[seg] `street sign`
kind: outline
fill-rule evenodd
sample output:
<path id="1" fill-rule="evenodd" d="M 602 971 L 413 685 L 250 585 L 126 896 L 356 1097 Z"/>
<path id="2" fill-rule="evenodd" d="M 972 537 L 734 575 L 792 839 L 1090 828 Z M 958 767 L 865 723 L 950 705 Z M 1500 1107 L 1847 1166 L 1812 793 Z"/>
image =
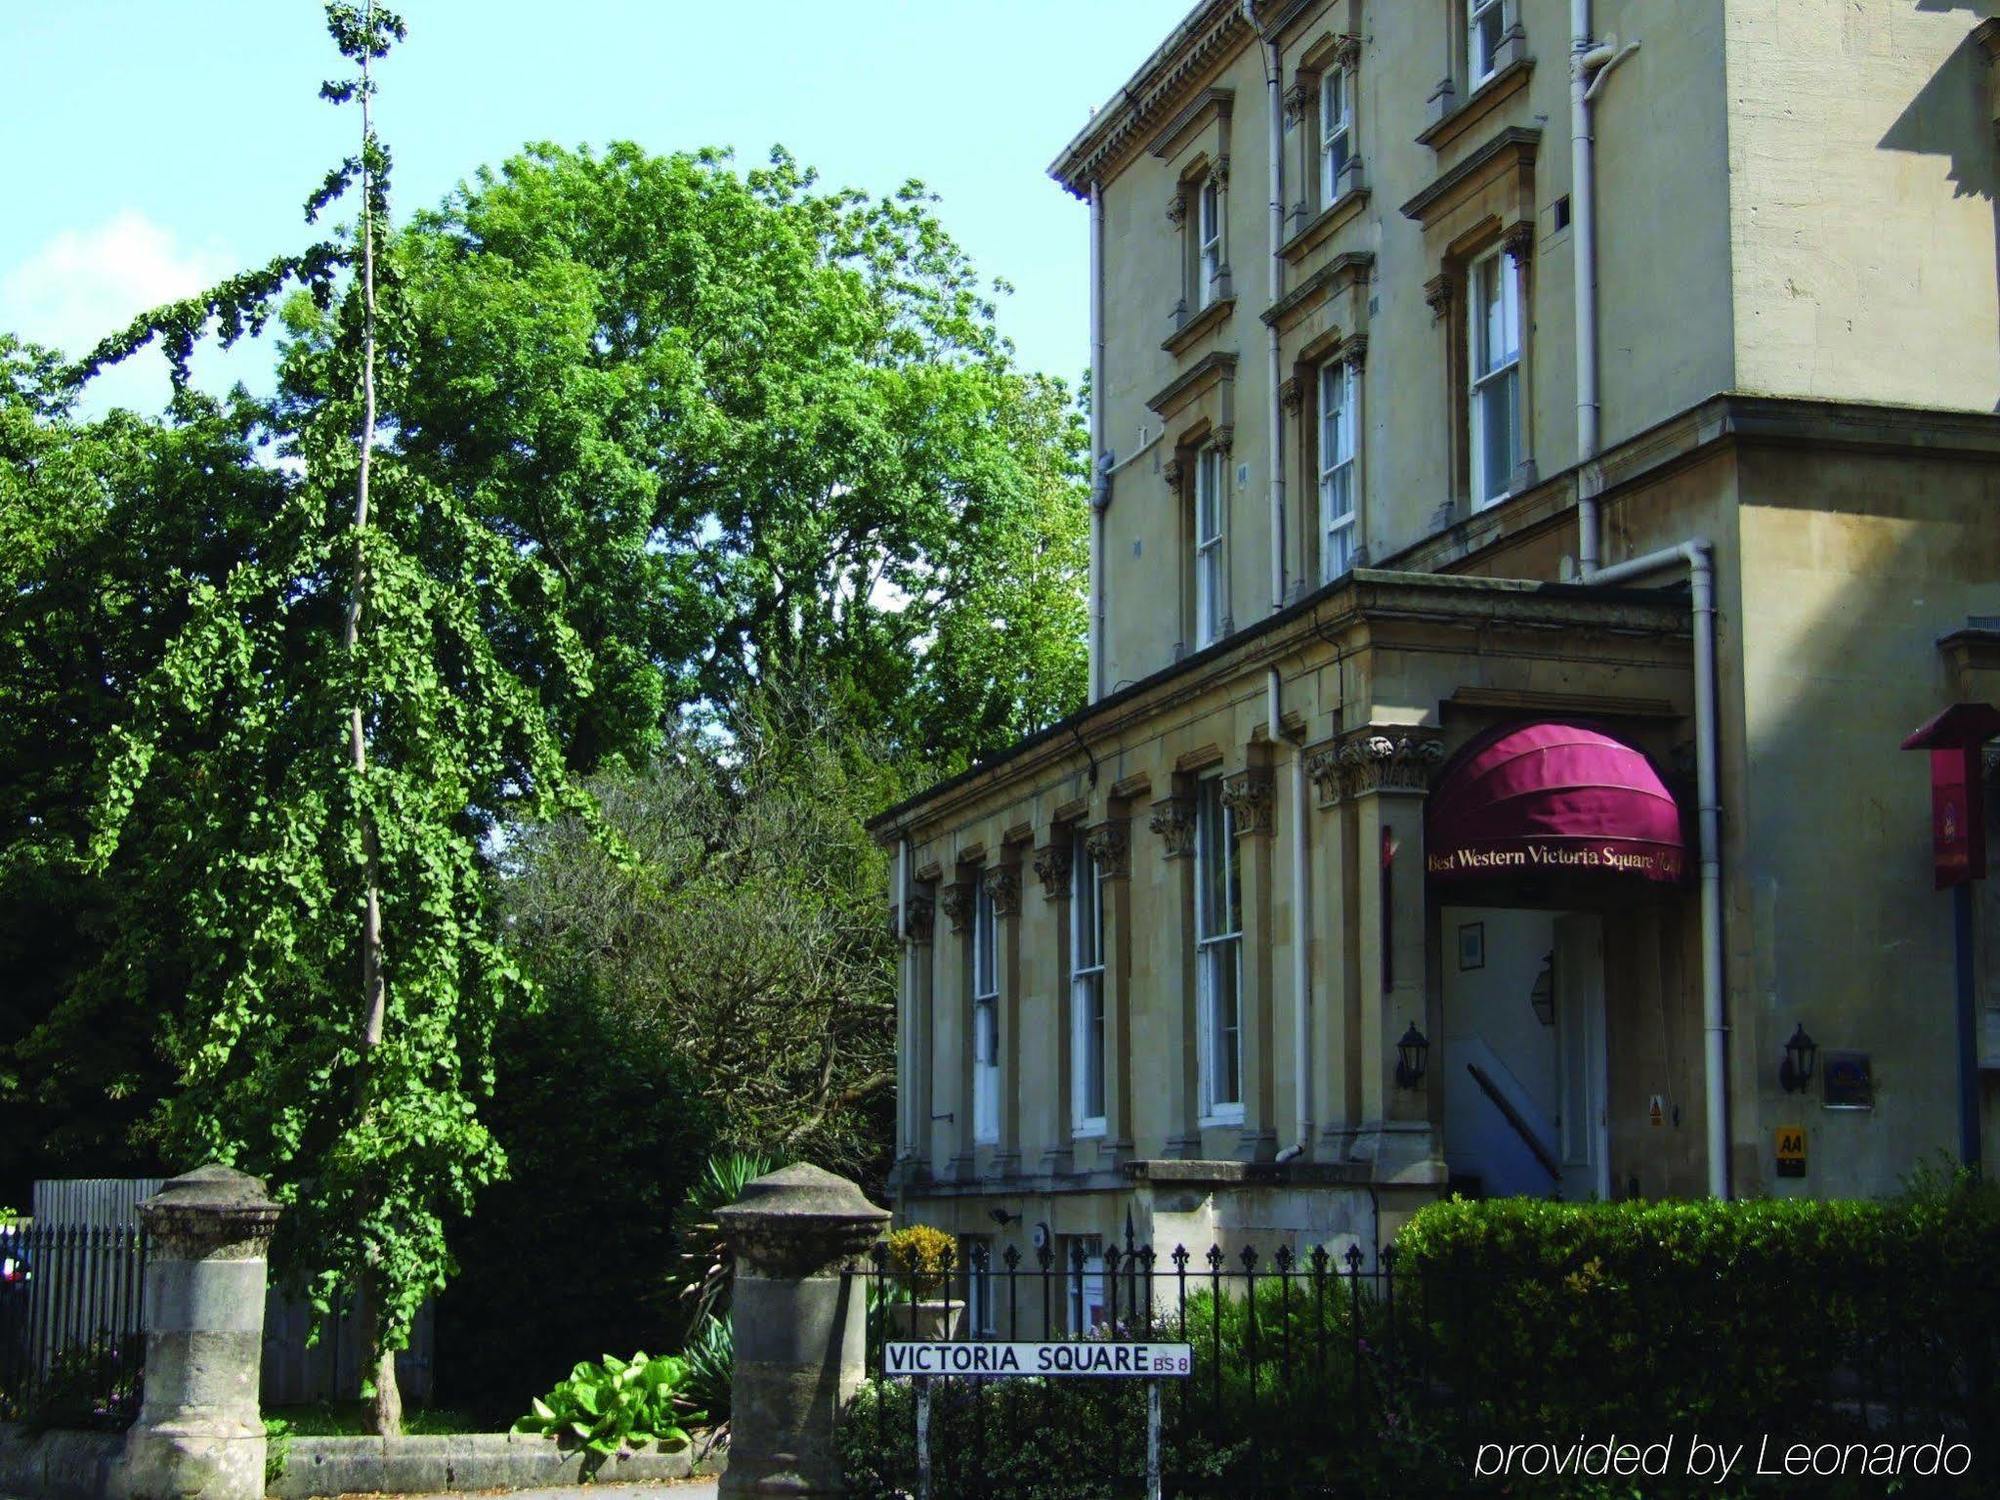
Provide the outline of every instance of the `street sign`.
<path id="1" fill-rule="evenodd" d="M 1084 1376 L 1107 1377 L 1183 1377 L 1191 1374 L 1192 1346 L 1186 1343 L 1123 1342 L 1102 1339 L 1046 1342 L 955 1341 L 917 1342 L 889 1342 L 884 1349 L 884 1374 L 890 1376 L 965 1375 L 987 1377 L 1031 1376 L 1048 1377 Z"/>

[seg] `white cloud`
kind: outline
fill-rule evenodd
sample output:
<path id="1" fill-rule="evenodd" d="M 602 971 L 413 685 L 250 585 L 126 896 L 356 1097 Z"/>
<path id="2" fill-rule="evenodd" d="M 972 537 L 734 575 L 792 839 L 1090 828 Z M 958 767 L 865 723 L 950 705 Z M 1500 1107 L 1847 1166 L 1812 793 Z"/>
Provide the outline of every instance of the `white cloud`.
<path id="1" fill-rule="evenodd" d="M 233 269 L 236 261 L 221 244 L 184 245 L 172 231 L 129 208 L 90 228 L 61 230 L 19 264 L 0 274 L 0 327 L 77 356 L 148 308 L 198 292 Z"/>

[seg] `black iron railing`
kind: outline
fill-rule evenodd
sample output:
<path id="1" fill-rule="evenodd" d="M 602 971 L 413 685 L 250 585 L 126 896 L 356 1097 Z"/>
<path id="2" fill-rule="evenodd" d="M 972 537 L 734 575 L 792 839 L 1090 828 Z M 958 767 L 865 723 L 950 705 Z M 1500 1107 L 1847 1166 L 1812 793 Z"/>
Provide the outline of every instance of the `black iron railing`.
<path id="1" fill-rule="evenodd" d="M 970 1248 L 963 1261 L 915 1270 L 893 1266 L 884 1250 L 848 1280 L 869 1305 L 869 1384 L 849 1409 L 841 1439 L 851 1493 L 879 1497 L 1106 1497 L 1144 1494 L 1152 1456 L 1163 1495 L 1305 1497 L 1492 1490 L 1493 1445 L 1548 1440 L 1554 1462 L 1563 1444 L 1612 1436 L 1667 1445 L 1676 1478 L 1685 1478 L 1689 1442 L 1862 1442 L 1967 1441 L 1978 1463 L 1971 1485 L 1996 1473 L 1985 1434 L 1995 1415 L 1993 1320 L 1912 1319 L 1901 1278 L 1858 1272 L 1850 1285 L 1812 1288 L 1795 1315 L 1829 1322 L 1789 1350 L 1767 1347 L 1787 1317 L 1745 1309 L 1739 1348 L 1717 1349 L 1707 1334 L 1734 1294 L 1723 1268 L 1669 1267 L 1643 1285 L 1605 1286 L 1588 1266 L 1560 1278 L 1495 1267 L 1400 1265 L 1394 1247 L 1177 1247 L 1163 1256 L 1129 1241 L 1122 1250 Z M 1153 1380 L 988 1374 L 888 1375 L 883 1356 L 890 1343 L 1140 1341 L 1192 1347 L 1190 1374 Z M 1157 1436 L 1149 1439 L 1149 1406 L 1157 1403 Z M 1680 1493 L 1665 1481 L 1645 1493 Z"/>
<path id="2" fill-rule="evenodd" d="M 54 1426 L 120 1427 L 129 1424 L 140 1403 L 146 1239 L 138 1228 L 18 1222 L 0 1226 L 0 1417 Z"/>

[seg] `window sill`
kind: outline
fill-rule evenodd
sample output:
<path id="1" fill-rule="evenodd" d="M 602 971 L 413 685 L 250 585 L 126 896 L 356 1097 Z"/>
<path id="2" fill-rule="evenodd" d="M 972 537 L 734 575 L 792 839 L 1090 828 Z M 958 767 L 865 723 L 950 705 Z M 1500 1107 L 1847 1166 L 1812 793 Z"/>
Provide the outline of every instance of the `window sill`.
<path id="1" fill-rule="evenodd" d="M 1299 262 L 1360 215 L 1369 200 L 1369 190 L 1363 186 L 1349 189 L 1306 223 L 1280 246 L 1279 253 L 1289 266 L 1296 268 Z"/>
<path id="2" fill-rule="evenodd" d="M 1218 299 L 1187 320 L 1161 344 L 1161 348 L 1178 357 L 1204 336 L 1228 321 L 1233 312 L 1236 298 L 1232 295 Z"/>
<path id="3" fill-rule="evenodd" d="M 1101 1118 L 1079 1122 L 1074 1125 L 1071 1132 L 1073 1140 L 1090 1140 L 1103 1139 L 1108 1133 L 1106 1120 Z"/>
<path id="4" fill-rule="evenodd" d="M 1241 1126 L 1244 1120 L 1244 1114 L 1242 1105 L 1234 1106 L 1216 1106 L 1216 1113 L 1200 1115 L 1197 1122 L 1198 1126 L 1203 1129 L 1234 1127 Z"/>
<path id="5" fill-rule="evenodd" d="M 1504 66 L 1469 94 L 1464 103 L 1430 126 L 1414 139 L 1440 154 L 1489 117 L 1504 103 L 1526 89 L 1534 64 L 1533 57 L 1522 57 Z"/>

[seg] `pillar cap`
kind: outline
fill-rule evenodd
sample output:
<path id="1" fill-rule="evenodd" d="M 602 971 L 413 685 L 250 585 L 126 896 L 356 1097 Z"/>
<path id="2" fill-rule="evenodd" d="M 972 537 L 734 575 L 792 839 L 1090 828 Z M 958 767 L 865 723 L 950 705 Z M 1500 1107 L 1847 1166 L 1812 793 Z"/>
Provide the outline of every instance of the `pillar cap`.
<path id="1" fill-rule="evenodd" d="M 836 1268 L 874 1243 L 892 1216 L 869 1201 L 855 1183 L 808 1163 L 782 1168 L 750 1182 L 737 1202 L 718 1211 L 716 1217 L 734 1249 L 757 1269 L 782 1275 L 805 1275 Z"/>
<path id="2" fill-rule="evenodd" d="M 281 1209 L 268 1195 L 262 1180 L 213 1162 L 167 1181 L 159 1192 L 137 1206 L 140 1219 L 147 1232 L 160 1241 L 166 1253 L 209 1253 L 230 1245 L 262 1246 L 270 1238 Z"/>

